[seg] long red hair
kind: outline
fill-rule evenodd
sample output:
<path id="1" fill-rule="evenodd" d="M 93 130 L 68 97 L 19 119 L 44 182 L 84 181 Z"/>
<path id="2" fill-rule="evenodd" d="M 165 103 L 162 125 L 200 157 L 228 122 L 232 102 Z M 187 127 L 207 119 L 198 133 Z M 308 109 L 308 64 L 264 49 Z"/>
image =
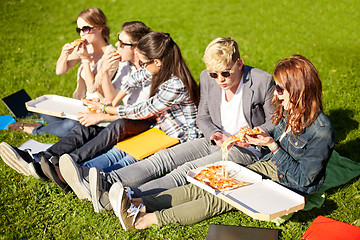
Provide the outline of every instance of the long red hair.
<path id="1" fill-rule="evenodd" d="M 318 115 L 320 110 L 323 110 L 322 99 L 322 85 L 316 69 L 312 63 L 306 58 L 300 55 L 294 55 L 280 61 L 277 65 L 274 71 L 274 79 L 289 93 L 290 109 L 285 112 L 276 95 L 274 95 L 273 104 L 275 111 L 273 117 L 273 122 L 277 125 L 284 114 L 288 126 L 291 126 L 291 130 L 295 134 L 301 133 L 305 128 L 314 122 Z"/>

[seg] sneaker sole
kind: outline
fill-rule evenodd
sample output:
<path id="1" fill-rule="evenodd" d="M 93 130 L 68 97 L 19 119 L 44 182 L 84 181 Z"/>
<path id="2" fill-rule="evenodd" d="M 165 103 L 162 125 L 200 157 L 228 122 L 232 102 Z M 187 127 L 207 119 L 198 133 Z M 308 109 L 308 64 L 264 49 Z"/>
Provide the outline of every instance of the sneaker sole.
<path id="1" fill-rule="evenodd" d="M 39 180 L 44 180 L 48 179 L 46 177 L 39 174 L 36 169 L 35 164 L 36 163 L 30 163 L 29 162 L 28 167 L 30 171 L 32 176 Z"/>
<path id="2" fill-rule="evenodd" d="M 96 213 L 100 213 L 101 212 L 99 204 L 99 202 L 98 202 L 100 198 L 98 190 L 99 182 L 100 184 L 101 179 L 99 178 L 98 169 L 94 168 L 91 168 L 89 172 L 89 181 L 90 185 L 91 199 L 93 204 L 94 210 Z"/>
<path id="3" fill-rule="evenodd" d="M 22 158 L 10 145 L 3 141 L 0 145 L 0 155 L 5 163 L 12 168 L 18 172 L 26 176 L 30 176 L 31 175 L 31 171 L 29 170 L 28 163 L 24 160 Z"/>
<path id="4" fill-rule="evenodd" d="M 71 190 L 69 186 L 65 183 L 60 180 L 57 174 L 55 169 L 53 169 L 52 163 L 48 162 L 50 161 L 46 161 L 43 159 L 45 158 L 41 159 L 41 168 L 45 176 L 58 186 L 66 193 L 70 192 Z"/>
<path id="5" fill-rule="evenodd" d="M 120 190 L 124 188 L 123 187 L 117 183 L 116 183 L 112 185 L 109 191 L 109 200 L 113 209 L 114 212 L 117 217 L 120 218 L 120 209 L 118 203 L 119 198 L 118 193 L 122 191 Z"/>
<path id="6" fill-rule="evenodd" d="M 75 193 L 79 199 L 83 199 L 86 200 L 91 201 L 91 196 L 90 192 L 84 184 L 82 180 L 82 176 L 80 176 L 80 172 L 78 170 L 78 166 L 74 163 L 69 155 L 66 154 L 61 156 L 59 162 L 60 172 L 63 177 L 67 183 L 72 189 Z"/>
<path id="7" fill-rule="evenodd" d="M 121 211 L 121 207 L 122 197 L 124 193 L 124 189 L 121 184 L 116 183 L 111 186 L 109 193 L 109 199 L 112 206 L 115 214 L 119 219 L 124 230 L 127 231 L 126 225 L 125 224 L 122 219 L 120 211 Z M 119 203 L 121 204 L 118 204 Z"/>

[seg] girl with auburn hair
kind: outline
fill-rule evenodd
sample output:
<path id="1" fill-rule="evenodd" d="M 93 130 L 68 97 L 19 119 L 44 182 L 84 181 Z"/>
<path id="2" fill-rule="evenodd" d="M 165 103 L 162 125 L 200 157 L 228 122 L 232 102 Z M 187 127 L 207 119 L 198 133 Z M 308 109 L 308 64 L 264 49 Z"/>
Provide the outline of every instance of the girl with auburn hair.
<path id="1" fill-rule="evenodd" d="M 284 114 L 288 125 L 292 126 L 292 131 L 294 134 L 302 132 L 304 128 L 305 128 L 315 121 L 320 111 L 323 111 L 322 98 L 322 85 L 317 71 L 310 61 L 301 55 L 294 55 L 289 58 L 284 59 L 279 62 L 274 72 L 274 76 L 278 83 L 286 89 L 289 93 L 289 103 L 291 106 L 291 111 L 287 111 L 284 113 L 285 108 L 282 105 L 278 98 L 275 95 L 274 100 L 275 113 L 273 119 L 275 124 L 279 123 Z"/>
<path id="2" fill-rule="evenodd" d="M 273 120 L 276 124 L 273 138 L 260 127 L 255 127 L 262 132 L 255 136 L 245 136 L 246 143 L 268 147 L 271 152 L 247 167 L 268 177 L 286 187 L 301 194 L 306 195 L 316 192 L 324 182 L 326 166 L 334 147 L 334 132 L 330 121 L 322 111 L 321 90 L 321 82 L 315 68 L 309 60 L 299 55 L 294 55 L 280 61 L 277 65 L 274 72 L 276 87 L 273 100 L 275 108 Z M 145 229 L 155 224 L 159 226 L 178 223 L 184 225 L 192 224 L 213 216 L 232 210 L 236 210 L 236 208 L 210 193 L 192 184 L 167 190 L 160 193 L 131 199 L 129 190 L 123 187 L 121 183 L 117 182 L 111 188 L 109 192 L 110 200 L 116 214 L 119 218 L 124 229 Z"/>
<path id="3" fill-rule="evenodd" d="M 108 80 L 102 82 L 102 77 L 101 72 L 104 61 L 109 54 L 116 51 L 115 47 L 108 43 L 110 30 L 108 26 L 106 17 L 100 9 L 96 8 L 88 8 L 79 13 L 77 17 L 77 26 L 76 30 L 81 38 L 71 43 L 66 43 L 63 47 L 59 58 L 56 65 L 56 74 L 61 75 L 65 74 L 79 63 L 77 75 L 77 87 L 73 94 L 73 98 L 78 99 L 86 98 L 87 99 L 99 99 L 104 103 L 111 103 L 119 90 L 120 86 L 120 80 L 116 79 L 112 80 L 118 68 L 119 61 L 113 61 L 108 72 L 109 76 Z M 61 137 L 66 136 L 75 125 L 80 123 L 75 120 L 62 118 L 41 114 L 48 125 L 43 125 L 36 123 L 16 123 L 8 128 L 10 129 L 23 131 L 29 134 L 39 135 L 46 133 Z"/>

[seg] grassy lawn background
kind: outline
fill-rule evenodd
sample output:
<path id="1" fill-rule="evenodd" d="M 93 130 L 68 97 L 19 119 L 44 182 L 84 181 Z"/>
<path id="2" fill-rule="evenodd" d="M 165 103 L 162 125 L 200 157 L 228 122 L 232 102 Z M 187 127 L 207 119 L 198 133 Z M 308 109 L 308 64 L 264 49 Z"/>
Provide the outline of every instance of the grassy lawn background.
<path id="1" fill-rule="evenodd" d="M 34 98 L 46 94 L 54 94 L 71 97 L 76 85 L 76 68 L 62 76 L 55 76 L 55 66 L 63 45 L 78 37 L 75 32 L 77 14 L 82 10 L 89 7 L 100 7 L 106 14 L 111 31 L 111 43 L 115 44 L 117 34 L 121 29 L 121 24 L 126 21 L 141 20 L 156 31 L 168 32 L 178 44 L 197 82 L 204 65 L 201 60 L 205 48 L 212 39 L 221 36 L 234 38 L 239 44 L 241 54 L 246 64 L 262 69 L 271 73 L 278 60 L 296 53 L 301 54 L 310 59 L 318 70 L 323 84 L 323 97 L 325 109 L 335 128 L 337 140 L 335 149 L 342 155 L 360 163 L 360 125 L 359 93 L 360 83 L 360 34 L 359 19 L 360 6 L 357 0 L 279 1 L 249 1 L 241 0 L 219 1 L 212 0 L 204 1 L 195 0 L 171 1 L 162 0 L 108 1 L 62 1 L 58 0 L 18 1 L 2 0 L 0 4 L 0 19 L 1 23 L 0 40 L 0 97 L 4 97 L 23 88 Z M 144 231 L 124 232 L 119 221 L 112 212 L 101 214 L 94 214 L 91 203 L 77 199 L 74 194 L 65 195 L 52 183 L 39 181 L 31 177 L 25 177 L 19 174 L 0 161 L 0 238 L 7 239 L 107 239 L 145 238 L 158 239 L 205 239 L 209 224 L 222 224 L 274 228 L 282 229 L 280 239 L 299 239 L 317 215 L 323 215 L 342 221 L 360 226 L 360 182 L 358 178 L 340 187 L 327 191 L 327 198 L 323 207 L 309 212 L 298 212 L 287 222 L 279 227 L 272 223 L 254 220 L 241 212 L 230 212 L 190 226 L 167 226 L 160 228 L 154 227 Z M 4 141 L 17 146 L 32 138 L 42 142 L 55 143 L 59 138 L 47 135 L 39 136 L 32 136 L 16 132 L 0 131 L 0 142 Z M 0 104 L 0 115 L 10 114 L 4 104 Z"/>

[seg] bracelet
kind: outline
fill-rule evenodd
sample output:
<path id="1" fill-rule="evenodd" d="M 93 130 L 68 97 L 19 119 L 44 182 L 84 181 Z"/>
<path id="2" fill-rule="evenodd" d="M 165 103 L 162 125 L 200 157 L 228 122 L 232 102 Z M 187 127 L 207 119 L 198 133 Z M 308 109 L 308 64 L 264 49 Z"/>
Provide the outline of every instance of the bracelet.
<path id="1" fill-rule="evenodd" d="M 276 143 L 275 147 L 271 148 L 268 149 L 270 150 L 276 150 L 274 149 L 278 148 L 278 144 Z"/>
<path id="2" fill-rule="evenodd" d="M 107 104 L 103 104 L 101 110 L 102 112 L 106 114 L 106 107 L 109 105 Z"/>
<path id="3" fill-rule="evenodd" d="M 274 153 L 278 151 L 279 149 L 279 147 L 277 143 L 274 148 L 269 148 L 270 151 Z"/>
<path id="4" fill-rule="evenodd" d="M 273 152 L 271 153 L 276 153 L 279 149 L 281 147 L 278 146 L 274 149 L 269 151 Z"/>
<path id="5" fill-rule="evenodd" d="M 83 59 L 82 58 L 81 63 L 90 63 L 89 59 Z"/>

